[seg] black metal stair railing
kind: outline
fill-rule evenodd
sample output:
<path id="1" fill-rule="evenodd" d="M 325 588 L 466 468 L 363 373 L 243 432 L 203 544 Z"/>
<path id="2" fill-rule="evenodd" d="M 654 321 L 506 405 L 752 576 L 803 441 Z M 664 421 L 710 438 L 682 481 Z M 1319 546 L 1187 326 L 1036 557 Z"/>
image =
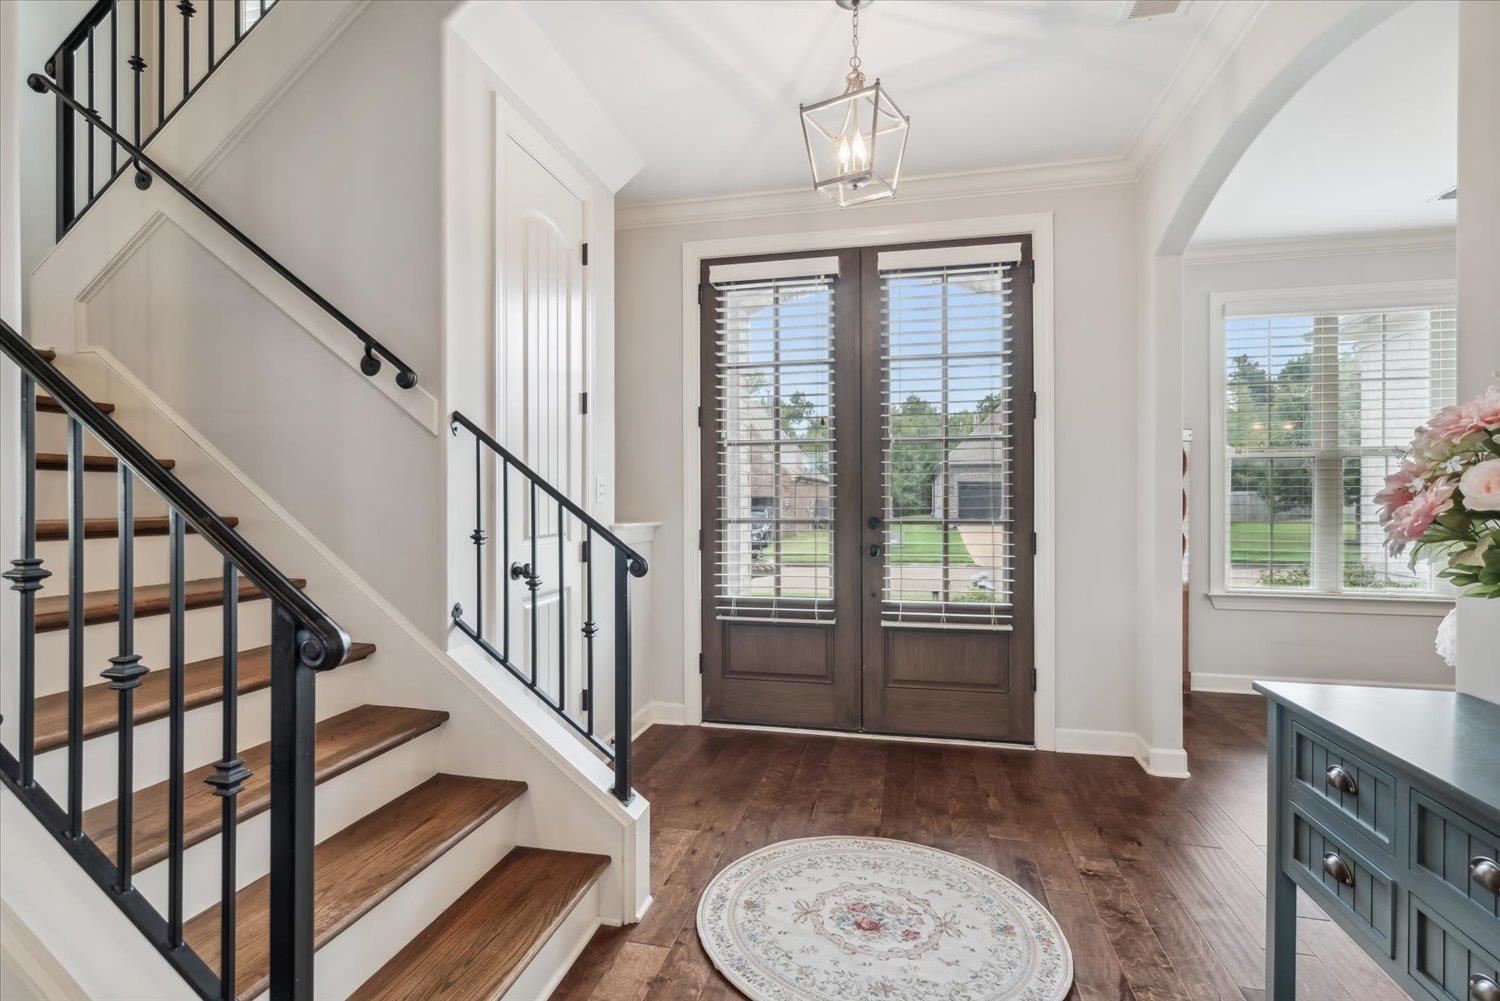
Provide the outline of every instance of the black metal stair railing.
<path id="1" fill-rule="evenodd" d="M 53 93 L 57 104 L 56 164 L 57 230 L 59 241 L 126 168 L 133 170 L 137 188 L 145 190 L 158 177 L 352 334 L 364 346 L 360 370 L 371 378 L 382 369 L 383 360 L 395 367 L 397 387 L 411 389 L 419 378 L 414 369 L 146 154 L 145 147 L 278 0 L 233 0 L 233 39 L 222 52 L 216 51 L 215 38 L 224 31 L 214 24 L 214 11 L 224 0 L 198 0 L 206 12 L 206 31 L 201 39 L 191 26 L 199 8 L 190 0 L 180 0 L 173 8 L 181 19 L 180 52 L 169 53 L 166 0 L 99 0 L 46 64 L 47 75 L 32 73 L 26 82 L 38 94 Z M 182 75 L 169 109 L 167 101 L 170 79 L 164 68 L 169 54 L 180 56 Z M 121 121 L 122 69 L 135 79 L 131 92 L 125 95 L 133 125 L 133 139 Z M 149 42 L 151 21 L 156 25 L 156 50 L 148 53 L 157 63 L 146 89 L 142 79 L 151 62 L 142 52 L 143 27 Z M 150 90 L 155 90 L 157 108 L 153 127 L 143 135 L 143 116 L 151 110 Z M 108 58 L 96 58 L 96 38 L 107 26 L 109 42 Z M 122 58 L 119 41 L 122 24 L 131 31 L 130 56 Z M 201 74 L 194 77 L 192 54 L 196 42 L 204 49 Z M 96 107 L 108 90 L 109 118 Z M 95 184 L 96 168 L 105 176 L 102 184 Z"/>
<path id="2" fill-rule="evenodd" d="M 314 674 L 342 664 L 351 644 L 342 628 L 6 323 L 0 320 L 0 351 L 20 367 L 22 551 L 3 576 L 20 598 L 18 656 L 0 656 L 7 675 L 15 664 L 17 701 L 16 747 L 0 744 L 0 779 L 202 998 L 233 1001 L 235 975 L 236 799 L 250 773 L 238 755 L 238 601 L 241 577 L 271 603 L 270 929 L 270 996 L 277 1001 L 311 998 L 314 827 Z M 222 756 L 208 782 L 222 798 L 219 970 L 211 969 L 184 939 L 185 626 L 187 613 L 185 535 L 191 529 L 223 559 Z M 167 913 L 164 917 L 134 885 L 135 692 L 152 667 L 142 662 L 136 643 L 134 520 L 136 484 L 151 490 L 168 508 L 169 617 L 167 635 L 169 784 L 168 805 Z M 85 430 L 117 458 L 118 652 L 100 674 L 118 696 L 116 855 L 111 859 L 84 829 L 85 538 L 84 504 Z M 66 781 L 62 801 L 36 778 L 37 595 L 54 575 L 37 556 L 37 387 L 45 389 L 63 410 L 67 422 L 68 542 Z"/>
<path id="3" fill-rule="evenodd" d="M 630 579 L 644 577 L 649 569 L 645 558 L 462 413 L 454 411 L 450 428 L 455 437 L 465 430 L 474 437 L 475 525 L 468 537 L 475 547 L 475 601 L 472 624 L 460 603 L 450 611 L 455 626 L 524 685 L 614 767 L 613 795 L 625 803 L 631 799 L 630 762 L 632 707 L 631 682 Z M 601 738 L 596 723 L 596 638 L 601 632 L 599 616 L 594 569 L 601 546 L 612 550 L 608 591 L 612 604 L 613 743 Z M 485 489 L 487 482 L 498 505 L 498 532 L 500 540 L 499 636 L 487 635 L 485 624 L 487 566 L 484 547 L 490 540 L 485 528 Z M 541 617 L 543 574 L 556 573 L 552 610 L 556 634 L 545 639 L 555 644 L 554 656 L 545 658 Z M 576 712 L 569 700 L 569 639 L 574 627 L 581 636 L 582 647 Z M 583 607 L 579 619 L 569 619 L 566 583 L 569 564 L 579 568 Z M 556 560 L 542 566 L 542 537 L 556 550 Z M 566 540 L 579 537 L 569 527 L 581 530 L 576 560 Z M 520 585 L 528 594 L 518 603 L 511 593 Z M 513 537 L 525 552 L 512 554 Z M 521 507 L 514 520 L 512 506 Z"/>

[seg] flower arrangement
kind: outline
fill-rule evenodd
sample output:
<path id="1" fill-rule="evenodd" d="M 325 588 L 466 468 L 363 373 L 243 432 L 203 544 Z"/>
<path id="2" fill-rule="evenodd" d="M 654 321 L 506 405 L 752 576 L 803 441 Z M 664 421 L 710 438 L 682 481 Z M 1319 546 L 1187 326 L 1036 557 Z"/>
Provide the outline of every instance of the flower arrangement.
<path id="1" fill-rule="evenodd" d="M 1396 556 L 1412 546 L 1412 559 L 1429 558 L 1443 566 L 1439 574 L 1471 597 L 1500 598 L 1500 385 L 1494 385 L 1469 403 L 1445 408 L 1419 429 L 1399 470 L 1386 478 L 1384 489 L 1376 497 L 1390 552 Z"/>

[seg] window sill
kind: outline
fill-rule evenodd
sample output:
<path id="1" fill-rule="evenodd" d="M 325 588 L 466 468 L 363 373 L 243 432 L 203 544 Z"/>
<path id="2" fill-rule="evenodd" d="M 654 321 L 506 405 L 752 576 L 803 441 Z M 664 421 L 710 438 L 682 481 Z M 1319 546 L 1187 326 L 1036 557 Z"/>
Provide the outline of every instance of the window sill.
<path id="1" fill-rule="evenodd" d="M 1401 615 L 1442 617 L 1453 607 L 1453 599 L 1441 597 L 1411 597 L 1399 598 L 1368 596 L 1311 594 L 1282 594 L 1247 592 L 1210 592 L 1207 596 L 1216 609 L 1311 613 Z"/>

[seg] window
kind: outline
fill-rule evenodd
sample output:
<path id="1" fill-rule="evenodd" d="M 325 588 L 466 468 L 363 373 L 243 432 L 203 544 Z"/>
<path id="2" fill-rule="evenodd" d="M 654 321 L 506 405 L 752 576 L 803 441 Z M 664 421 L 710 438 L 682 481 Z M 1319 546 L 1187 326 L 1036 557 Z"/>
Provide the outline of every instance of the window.
<path id="1" fill-rule="evenodd" d="M 1456 392 L 1456 317 L 1451 283 L 1414 283 L 1400 286 L 1215 297 L 1217 389 L 1222 400 L 1216 424 L 1217 459 L 1214 539 L 1222 540 L 1222 554 L 1215 562 L 1214 592 L 1373 598 L 1429 598 L 1439 595 L 1439 582 L 1427 566 L 1389 555 L 1373 498 L 1399 462 L 1415 428 L 1438 408 L 1453 403 Z"/>

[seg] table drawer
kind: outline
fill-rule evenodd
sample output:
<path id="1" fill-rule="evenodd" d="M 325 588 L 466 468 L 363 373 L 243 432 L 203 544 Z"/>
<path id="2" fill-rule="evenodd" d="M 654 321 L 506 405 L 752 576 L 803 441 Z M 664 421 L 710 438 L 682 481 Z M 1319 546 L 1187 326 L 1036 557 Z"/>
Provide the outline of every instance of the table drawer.
<path id="1" fill-rule="evenodd" d="M 1391 851 L 1396 824 L 1395 781 L 1390 774 L 1347 751 L 1331 739 L 1294 722 L 1291 731 L 1292 778 L 1295 784 L 1326 802 L 1347 820 L 1370 835 L 1387 851 Z"/>
<path id="2" fill-rule="evenodd" d="M 1496 923 L 1496 931 L 1500 934 L 1500 872 L 1500 837 L 1414 790 L 1412 794 L 1411 865 L 1414 870 L 1424 871 L 1438 880 L 1451 895 L 1450 899 L 1461 899 Z"/>
<path id="3" fill-rule="evenodd" d="M 1312 880 L 1312 886 L 1304 886 L 1317 903 L 1331 914 L 1340 913 L 1349 918 L 1368 940 L 1371 947 L 1381 950 L 1387 956 L 1394 957 L 1395 887 L 1392 879 L 1362 856 L 1331 835 L 1294 806 L 1292 810 L 1291 866 Z"/>
<path id="4" fill-rule="evenodd" d="M 1408 974 L 1439 1001 L 1497 1001 L 1500 997 L 1500 965 L 1495 958 L 1442 919 L 1417 896 L 1408 895 Z"/>

